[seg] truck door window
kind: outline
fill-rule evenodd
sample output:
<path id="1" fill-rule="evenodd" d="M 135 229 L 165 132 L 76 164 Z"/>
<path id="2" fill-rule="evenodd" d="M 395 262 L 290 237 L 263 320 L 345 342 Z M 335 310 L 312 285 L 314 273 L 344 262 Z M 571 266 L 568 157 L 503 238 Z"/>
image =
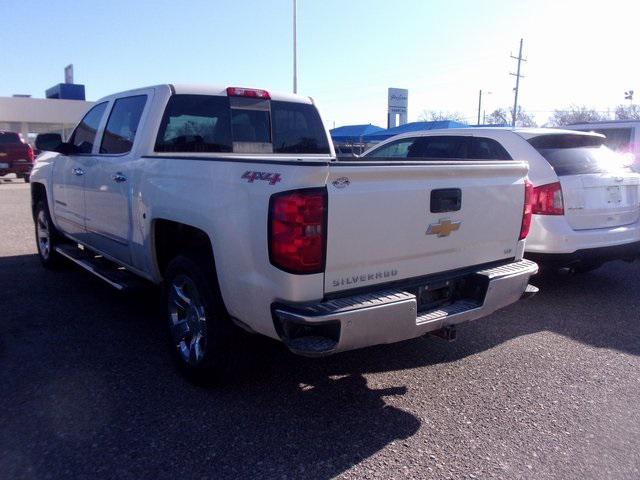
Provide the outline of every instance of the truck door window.
<path id="1" fill-rule="evenodd" d="M 70 139 L 70 143 L 76 147 L 76 153 L 81 154 L 91 154 L 99 125 L 102 118 L 106 110 L 107 102 L 103 102 L 95 106 L 86 114 L 73 133 Z"/>
<path id="2" fill-rule="evenodd" d="M 156 141 L 155 152 L 180 152 L 187 153 L 232 152 L 230 111 L 228 98 L 222 96 L 177 94 L 171 97 L 165 110 Z"/>
<path id="3" fill-rule="evenodd" d="M 147 99 L 147 95 L 139 95 L 130 97 L 120 98 L 116 100 L 110 114 L 103 136 L 99 152 L 102 154 L 123 154 L 131 151 L 140 120 Z"/>

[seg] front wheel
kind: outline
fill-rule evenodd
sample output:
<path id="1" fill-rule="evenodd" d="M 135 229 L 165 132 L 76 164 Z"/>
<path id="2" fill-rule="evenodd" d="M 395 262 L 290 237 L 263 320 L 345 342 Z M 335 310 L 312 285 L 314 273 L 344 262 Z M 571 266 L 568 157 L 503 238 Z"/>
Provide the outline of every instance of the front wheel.
<path id="1" fill-rule="evenodd" d="M 169 333 L 174 358 L 179 368 L 190 380 L 200 383 L 216 380 L 228 372 L 232 325 L 228 318 L 217 286 L 214 269 L 206 267 L 213 264 L 210 258 L 195 259 L 182 255 L 173 259 L 167 267 L 164 284 L 164 296 Z"/>
<path id="2" fill-rule="evenodd" d="M 61 236 L 53 224 L 48 209 L 47 204 L 43 201 L 39 201 L 36 206 L 35 212 L 35 232 L 38 254 L 40 260 L 44 267 L 51 269 L 56 269 L 60 267 L 63 261 L 63 257 L 55 250 L 60 242 Z"/>

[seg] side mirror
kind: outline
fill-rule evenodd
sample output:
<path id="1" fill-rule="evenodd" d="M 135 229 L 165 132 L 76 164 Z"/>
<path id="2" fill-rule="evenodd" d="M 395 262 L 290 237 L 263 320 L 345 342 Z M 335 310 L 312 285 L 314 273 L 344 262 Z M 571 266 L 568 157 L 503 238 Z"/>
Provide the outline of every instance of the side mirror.
<path id="1" fill-rule="evenodd" d="M 58 149 L 63 142 L 60 134 L 54 133 L 38 134 L 35 141 L 36 148 L 39 150 L 50 151 L 58 151 Z"/>
<path id="2" fill-rule="evenodd" d="M 74 150 L 73 145 L 63 142 L 60 134 L 56 133 L 47 133 L 45 134 L 39 134 L 36 138 L 35 143 L 36 149 L 43 151 L 48 151 L 57 152 L 66 155 L 72 154 Z"/>

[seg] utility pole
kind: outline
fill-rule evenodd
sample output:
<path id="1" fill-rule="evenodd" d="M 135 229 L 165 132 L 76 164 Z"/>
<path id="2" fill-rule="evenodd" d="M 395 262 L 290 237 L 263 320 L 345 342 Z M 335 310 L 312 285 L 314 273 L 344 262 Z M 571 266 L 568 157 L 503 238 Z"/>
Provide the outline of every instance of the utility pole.
<path id="1" fill-rule="evenodd" d="M 478 110 L 477 121 L 477 125 L 480 125 L 481 114 L 482 96 L 482 91 L 480 88 L 479 93 Z"/>
<path id="2" fill-rule="evenodd" d="M 512 115 L 512 127 L 515 127 L 516 121 L 518 102 L 519 86 L 519 82 L 520 78 L 524 78 L 524 76 L 520 74 L 521 68 L 521 62 L 527 60 L 522 58 L 523 39 L 520 39 L 519 53 L 518 57 L 511 56 L 511 58 L 518 60 L 517 69 L 517 74 L 511 73 L 509 74 L 516 77 L 516 85 L 514 89 L 515 94 L 514 97 L 514 105 Z"/>
<path id="3" fill-rule="evenodd" d="M 297 0 L 293 0 L 293 93 L 297 93 L 297 13 L 296 15 Z"/>

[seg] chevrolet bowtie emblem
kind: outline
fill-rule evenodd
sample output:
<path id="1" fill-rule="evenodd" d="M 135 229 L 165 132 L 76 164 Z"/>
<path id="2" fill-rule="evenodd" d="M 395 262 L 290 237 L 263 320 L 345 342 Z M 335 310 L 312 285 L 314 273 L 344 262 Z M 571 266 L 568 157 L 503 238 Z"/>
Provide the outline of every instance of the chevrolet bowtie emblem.
<path id="1" fill-rule="evenodd" d="M 453 222 L 448 219 L 440 219 L 438 223 L 430 224 L 426 233 L 428 235 L 436 235 L 439 237 L 445 237 L 450 235 L 452 231 L 457 231 L 460 227 L 461 221 Z"/>

